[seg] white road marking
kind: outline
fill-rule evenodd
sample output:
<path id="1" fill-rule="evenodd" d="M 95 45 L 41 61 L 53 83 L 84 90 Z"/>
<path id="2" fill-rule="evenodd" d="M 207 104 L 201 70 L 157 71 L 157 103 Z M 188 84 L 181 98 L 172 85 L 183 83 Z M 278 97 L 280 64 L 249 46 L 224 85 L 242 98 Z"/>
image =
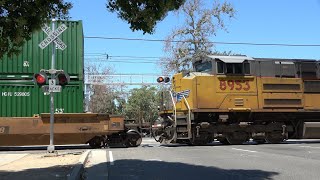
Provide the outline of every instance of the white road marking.
<path id="1" fill-rule="evenodd" d="M 149 159 L 146 161 L 161 161 L 163 160 L 157 159 Z"/>
<path id="2" fill-rule="evenodd" d="M 232 148 L 234 150 L 240 151 L 249 152 L 256 153 L 258 151 L 254 151 L 242 149 Z"/>
<path id="3" fill-rule="evenodd" d="M 320 149 L 320 147 L 316 147 L 308 146 L 300 146 L 298 147 L 307 148 L 313 148 Z"/>
<path id="4" fill-rule="evenodd" d="M 114 165 L 114 161 L 112 151 L 109 151 L 109 153 L 110 165 Z"/>
<path id="5" fill-rule="evenodd" d="M 298 146 L 304 148 L 308 147 L 312 147 L 310 146 Z"/>

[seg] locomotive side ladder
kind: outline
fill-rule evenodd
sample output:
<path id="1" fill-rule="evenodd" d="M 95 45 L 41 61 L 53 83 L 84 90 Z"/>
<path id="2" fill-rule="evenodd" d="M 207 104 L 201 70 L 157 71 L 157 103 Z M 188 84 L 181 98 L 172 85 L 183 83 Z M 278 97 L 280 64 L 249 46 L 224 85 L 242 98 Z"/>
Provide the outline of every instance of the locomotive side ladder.
<path id="1" fill-rule="evenodd" d="M 188 114 L 186 115 L 180 115 L 176 114 L 176 125 L 177 139 L 190 139 L 192 138 L 191 129 L 191 110 L 188 102 L 184 95 L 183 94 L 183 99 L 187 108 L 188 108 Z"/>

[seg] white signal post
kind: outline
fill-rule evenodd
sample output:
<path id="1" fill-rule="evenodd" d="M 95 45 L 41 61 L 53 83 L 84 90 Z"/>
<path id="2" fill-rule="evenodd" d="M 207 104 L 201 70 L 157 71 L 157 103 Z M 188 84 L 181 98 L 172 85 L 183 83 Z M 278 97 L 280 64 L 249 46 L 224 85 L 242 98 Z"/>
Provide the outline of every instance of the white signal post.
<path id="1" fill-rule="evenodd" d="M 52 44 L 52 57 L 51 68 L 49 71 L 50 75 L 51 73 L 51 78 L 49 81 L 49 90 L 48 90 L 50 94 L 50 144 L 47 149 L 48 153 L 52 153 L 55 151 L 54 140 L 54 93 L 56 92 L 60 92 L 61 90 L 61 86 L 57 85 L 56 86 L 55 74 L 57 71 L 55 68 L 55 54 L 56 48 L 63 50 L 67 47 L 65 43 L 60 39 L 57 37 L 61 34 L 67 29 L 67 26 L 63 24 L 61 25 L 56 29 L 55 28 L 55 19 L 52 19 L 52 32 L 50 29 L 47 25 L 43 25 L 42 30 L 49 36 L 43 40 L 39 45 L 40 48 L 43 49 L 47 47 L 51 42 Z"/>

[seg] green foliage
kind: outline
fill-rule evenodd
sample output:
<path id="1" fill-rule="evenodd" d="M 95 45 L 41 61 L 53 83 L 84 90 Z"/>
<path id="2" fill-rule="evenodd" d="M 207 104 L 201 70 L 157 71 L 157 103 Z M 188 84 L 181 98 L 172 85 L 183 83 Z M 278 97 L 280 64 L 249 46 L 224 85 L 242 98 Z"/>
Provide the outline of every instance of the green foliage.
<path id="1" fill-rule="evenodd" d="M 141 30 L 145 33 L 149 33 L 150 34 L 154 32 L 154 28 L 157 22 L 162 20 L 166 16 L 169 11 L 177 10 L 186 0 L 108 0 L 106 6 L 109 11 L 117 14 L 119 18 L 124 19 L 122 20 L 127 21 L 133 31 L 137 30 Z"/>
<path id="2" fill-rule="evenodd" d="M 139 122 L 148 122 L 153 121 L 157 118 L 158 114 L 157 108 L 159 100 L 157 90 L 155 87 L 150 87 L 144 86 L 144 87 L 132 89 L 131 91 L 131 95 L 128 99 L 125 110 L 125 113 L 128 119 L 134 119 L 138 121 Z"/>
<path id="3" fill-rule="evenodd" d="M 72 3 L 65 2 L 62 0 L 0 0 L 0 59 L 7 52 L 9 56 L 15 54 L 19 52 L 19 47 L 23 45 L 24 41 L 30 39 L 32 32 L 33 32 L 41 28 L 42 24 L 43 24 L 54 17 L 60 19 L 68 19 L 68 10 L 72 7 Z"/>

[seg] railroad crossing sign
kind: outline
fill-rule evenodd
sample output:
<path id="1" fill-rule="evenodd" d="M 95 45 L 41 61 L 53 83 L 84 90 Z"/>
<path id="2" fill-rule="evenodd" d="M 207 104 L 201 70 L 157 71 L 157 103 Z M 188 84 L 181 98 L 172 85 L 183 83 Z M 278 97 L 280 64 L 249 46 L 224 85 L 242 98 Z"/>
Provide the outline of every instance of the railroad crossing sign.
<path id="1" fill-rule="evenodd" d="M 51 87 L 47 85 L 46 85 L 42 86 L 43 93 L 44 92 L 46 93 L 51 92 L 61 92 L 61 85 L 59 85 L 51 86 Z"/>
<path id="2" fill-rule="evenodd" d="M 53 153 L 55 151 L 54 142 L 54 92 L 61 92 L 61 86 L 56 84 L 55 76 L 56 72 L 55 65 L 55 54 L 56 48 L 63 50 L 67 47 L 65 43 L 60 39 L 58 37 L 60 34 L 64 32 L 67 28 L 66 24 L 61 24 L 56 30 L 55 27 L 55 19 L 52 19 L 52 30 L 46 25 L 43 26 L 42 29 L 48 36 L 38 45 L 42 49 L 46 48 L 50 43 L 53 43 L 52 50 L 52 55 L 51 68 L 49 71 L 51 75 L 51 79 L 49 81 L 49 86 L 42 86 L 44 91 L 50 93 L 50 144 L 47 149 L 49 153 Z"/>
<path id="3" fill-rule="evenodd" d="M 50 79 L 49 82 L 49 87 L 48 85 L 42 86 L 43 91 L 46 92 L 51 92 L 49 93 L 54 92 L 61 92 L 61 85 L 56 85 L 56 80 L 54 79 Z"/>
<path id="4" fill-rule="evenodd" d="M 50 79 L 49 82 L 49 87 L 48 92 L 61 92 L 61 86 L 60 85 L 56 85 L 56 80 L 54 79 Z"/>
<path id="5" fill-rule="evenodd" d="M 43 49 L 49 45 L 50 43 L 54 41 L 58 49 L 64 50 L 67 46 L 58 36 L 67 29 L 67 26 L 64 24 L 60 25 L 55 31 L 51 31 L 50 27 L 49 27 L 45 24 L 42 28 L 42 29 L 48 36 L 41 42 L 40 42 L 39 46 L 42 50 Z"/>

